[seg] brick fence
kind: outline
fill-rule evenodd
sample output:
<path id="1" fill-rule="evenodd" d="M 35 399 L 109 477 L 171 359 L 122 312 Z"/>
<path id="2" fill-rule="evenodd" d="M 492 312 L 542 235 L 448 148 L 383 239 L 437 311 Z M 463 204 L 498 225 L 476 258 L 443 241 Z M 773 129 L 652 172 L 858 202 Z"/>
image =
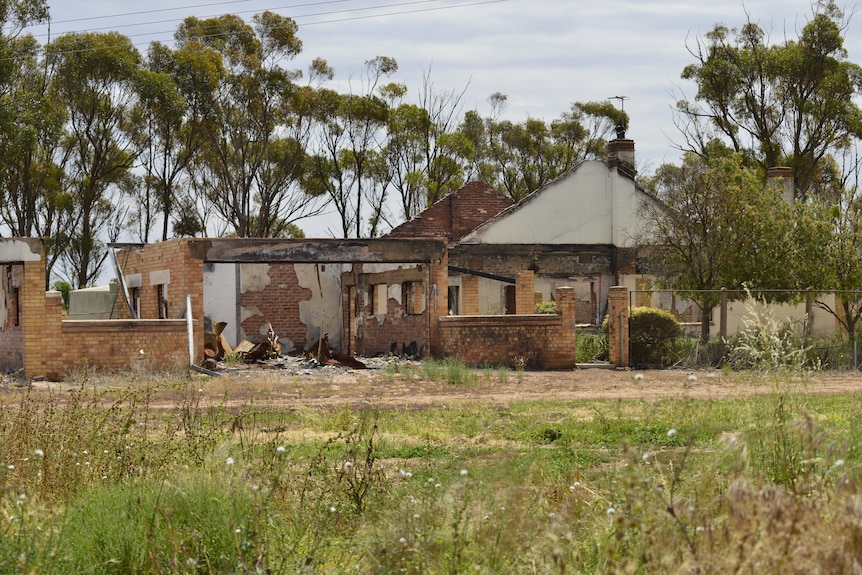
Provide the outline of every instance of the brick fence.
<path id="1" fill-rule="evenodd" d="M 573 288 L 561 287 L 556 290 L 557 315 L 448 316 L 439 317 L 439 325 L 442 356 L 453 356 L 472 366 L 498 365 L 516 366 L 523 361 L 526 366 L 538 369 L 573 369 L 576 364 L 575 296 Z"/>

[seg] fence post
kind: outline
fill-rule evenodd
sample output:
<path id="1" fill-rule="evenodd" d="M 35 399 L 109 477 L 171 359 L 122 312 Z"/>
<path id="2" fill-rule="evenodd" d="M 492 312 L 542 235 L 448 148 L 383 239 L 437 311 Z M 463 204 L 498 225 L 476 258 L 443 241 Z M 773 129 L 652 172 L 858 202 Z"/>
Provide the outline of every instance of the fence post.
<path id="1" fill-rule="evenodd" d="M 812 292 L 809 287 L 806 291 L 806 314 L 805 335 L 809 337 L 812 335 L 813 331 L 813 296 Z"/>
<path id="2" fill-rule="evenodd" d="M 722 360 L 726 355 L 728 319 L 728 304 L 727 289 L 724 287 L 721 288 L 720 303 L 720 309 L 719 332 L 721 356 Z"/>

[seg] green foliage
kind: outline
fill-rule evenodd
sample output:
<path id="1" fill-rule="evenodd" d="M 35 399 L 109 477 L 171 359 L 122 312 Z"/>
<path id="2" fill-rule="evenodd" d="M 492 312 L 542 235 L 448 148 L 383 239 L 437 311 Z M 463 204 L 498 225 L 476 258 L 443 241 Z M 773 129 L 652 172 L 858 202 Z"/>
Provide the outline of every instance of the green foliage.
<path id="1" fill-rule="evenodd" d="M 557 312 L 556 302 L 541 302 L 536 304 L 534 313 L 539 314 L 556 314 Z"/>
<path id="2" fill-rule="evenodd" d="M 744 288 L 769 290 L 805 289 L 819 281 L 816 263 L 823 259 L 829 228 L 816 206 L 805 204 L 791 205 L 783 200 L 777 188 L 765 185 L 760 175 L 745 165 L 745 156 L 724 151 L 705 159 L 692 153 L 685 154 L 683 166 L 661 166 L 650 184 L 663 203 L 649 202 L 643 205 L 642 212 L 650 227 L 649 236 L 643 241 L 651 247 L 647 254 L 651 270 L 657 275 L 660 284 L 698 301 L 702 315 L 702 342 L 708 341 L 709 311 L 720 302 L 722 288 L 728 289 L 730 298 L 739 297 Z M 788 291 L 774 291 L 770 297 L 777 300 L 788 297 Z"/>
<path id="3" fill-rule="evenodd" d="M 56 540 L 54 570 L 61 573 L 83 573 L 110 574 L 160 572 L 183 573 L 233 573 L 248 559 L 242 551 L 260 543 L 255 540 L 253 500 L 249 489 L 223 481 L 199 476 L 157 483 L 147 480 L 140 483 L 96 485 L 81 495 L 65 514 L 65 520 Z"/>
<path id="4" fill-rule="evenodd" d="M 421 370 L 423 378 L 433 381 L 442 381 L 450 385 L 463 386 L 470 386 L 475 385 L 478 381 L 478 375 L 474 370 L 470 368 L 462 361 L 456 358 L 447 357 L 442 359 L 427 358 L 423 360 Z"/>
<path id="5" fill-rule="evenodd" d="M 69 294 L 73 289 L 72 285 L 68 282 L 64 281 L 56 281 L 51 287 L 56 291 L 62 292 L 61 293 L 64 311 L 69 309 L 69 301 L 70 297 Z"/>
<path id="6" fill-rule="evenodd" d="M 598 333 L 578 333 L 576 339 L 576 361 L 579 363 L 586 363 L 598 361 L 607 361 L 609 357 L 609 347 L 607 333 L 605 330 Z"/>
<path id="7" fill-rule="evenodd" d="M 493 110 L 491 116 L 483 119 L 474 109 L 466 113 L 459 129 L 473 151 L 470 168 L 483 181 L 487 182 L 516 201 L 534 191 L 583 160 L 603 157 L 606 153 L 606 140 L 613 135 L 615 127 L 628 125 L 628 116 L 609 102 L 576 102 L 558 118 L 548 123 L 532 117 L 519 124 L 499 118 L 507 100 L 504 94 L 497 93 L 488 98 Z"/>
<path id="8" fill-rule="evenodd" d="M 798 199 L 830 195 L 832 157 L 841 157 L 847 141 L 860 136 L 860 109 L 854 101 L 860 90 L 858 65 L 848 61 L 843 36 L 847 25 L 842 11 L 833 0 L 825 0 L 815 5 L 810 19 L 798 31 L 799 37 L 776 42 L 756 21 L 749 19 L 738 29 L 718 24 L 691 50 L 696 62 L 686 67 L 680 76 L 697 84 L 695 99 L 678 101 L 677 109 L 682 118 L 679 124 L 692 151 L 702 156 L 711 156 L 713 143 L 718 140 L 734 151 L 742 153 L 764 173 L 773 166 L 790 166 L 794 169 Z"/>
<path id="9" fill-rule="evenodd" d="M 645 364 L 650 365 L 665 366 L 676 362 L 673 352 L 675 340 L 682 335 L 682 330 L 678 321 L 671 313 L 661 309 L 646 307 L 631 307 L 629 313 L 629 327 L 631 362 L 635 365 Z"/>

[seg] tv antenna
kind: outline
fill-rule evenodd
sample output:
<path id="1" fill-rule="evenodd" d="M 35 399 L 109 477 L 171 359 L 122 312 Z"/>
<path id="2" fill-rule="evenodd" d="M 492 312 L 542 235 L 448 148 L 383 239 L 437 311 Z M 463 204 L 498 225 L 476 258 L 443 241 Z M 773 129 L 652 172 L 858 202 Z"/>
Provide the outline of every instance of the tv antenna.
<path id="1" fill-rule="evenodd" d="M 620 105 L 621 111 L 624 111 L 624 101 L 630 99 L 628 96 L 619 95 L 621 96 L 614 96 L 608 97 L 609 100 L 614 99 L 618 100 L 620 101 Z"/>

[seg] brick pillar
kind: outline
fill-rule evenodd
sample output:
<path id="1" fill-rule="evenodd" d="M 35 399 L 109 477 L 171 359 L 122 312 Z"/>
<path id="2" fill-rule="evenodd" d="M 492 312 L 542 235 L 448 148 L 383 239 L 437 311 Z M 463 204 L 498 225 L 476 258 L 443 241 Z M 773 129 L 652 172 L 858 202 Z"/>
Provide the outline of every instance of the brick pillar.
<path id="1" fill-rule="evenodd" d="M 62 345 L 60 332 L 49 332 L 46 323 L 46 279 L 44 246 L 42 247 L 40 261 L 25 261 L 23 287 L 20 292 L 21 302 L 21 322 L 24 334 L 24 376 L 29 379 L 39 375 L 46 375 L 46 358 L 49 348 L 54 345 Z M 45 342 L 54 342 L 49 345 Z"/>
<path id="2" fill-rule="evenodd" d="M 576 366 L 576 299 L 574 288 L 570 287 L 558 287 L 555 292 L 555 297 L 557 312 L 561 317 L 561 332 L 560 336 L 564 343 L 564 348 L 566 357 L 564 363 L 573 368 Z"/>
<path id="3" fill-rule="evenodd" d="M 448 249 L 444 242 L 440 260 L 430 262 L 428 266 L 429 272 L 429 287 L 426 293 L 427 297 L 426 315 L 429 322 L 429 340 L 430 354 L 435 357 L 442 357 L 442 348 L 440 340 L 439 317 L 448 315 Z"/>
<path id="4" fill-rule="evenodd" d="M 412 298 L 410 302 L 410 309 L 415 313 L 424 313 L 426 309 L 425 295 L 424 284 L 417 282 L 413 284 L 413 289 Z M 448 287 L 447 289 L 447 305 L 448 303 Z"/>
<path id="5" fill-rule="evenodd" d="M 472 275 L 466 274 L 461 276 L 461 306 L 460 315 L 479 315 L 480 311 L 479 304 L 479 277 Z"/>
<path id="6" fill-rule="evenodd" d="M 516 276 L 516 280 L 515 299 L 516 299 L 515 312 L 518 315 L 527 315 L 535 313 L 534 273 L 532 270 L 527 270 L 520 273 Z"/>
<path id="7" fill-rule="evenodd" d="M 78 357 L 70 358 L 65 351 L 67 347 L 62 331 L 62 322 L 64 318 L 62 295 L 60 291 L 47 291 L 44 302 L 46 333 L 55 334 L 55 341 L 57 345 L 52 347 L 52 353 L 45 357 L 44 375 L 51 380 L 63 380 L 64 373 L 69 367 L 71 363 L 79 362 L 82 358 Z M 67 346 L 73 348 L 76 346 Z"/>
<path id="8" fill-rule="evenodd" d="M 182 297 L 184 306 L 186 294 L 191 295 L 191 311 L 193 320 L 194 362 L 198 363 L 203 359 L 204 353 L 204 261 L 191 253 L 191 243 L 187 238 L 178 239 L 176 245 L 178 265 L 179 269 L 171 272 L 181 276 L 181 282 L 172 279 L 173 283 L 179 284 L 184 293 L 171 293 L 171 298 Z"/>
<path id="9" fill-rule="evenodd" d="M 629 296 L 628 289 L 623 286 L 610 287 L 608 302 L 609 324 L 609 347 L 610 363 L 618 367 L 627 367 L 629 363 L 629 333 L 628 316 Z"/>

